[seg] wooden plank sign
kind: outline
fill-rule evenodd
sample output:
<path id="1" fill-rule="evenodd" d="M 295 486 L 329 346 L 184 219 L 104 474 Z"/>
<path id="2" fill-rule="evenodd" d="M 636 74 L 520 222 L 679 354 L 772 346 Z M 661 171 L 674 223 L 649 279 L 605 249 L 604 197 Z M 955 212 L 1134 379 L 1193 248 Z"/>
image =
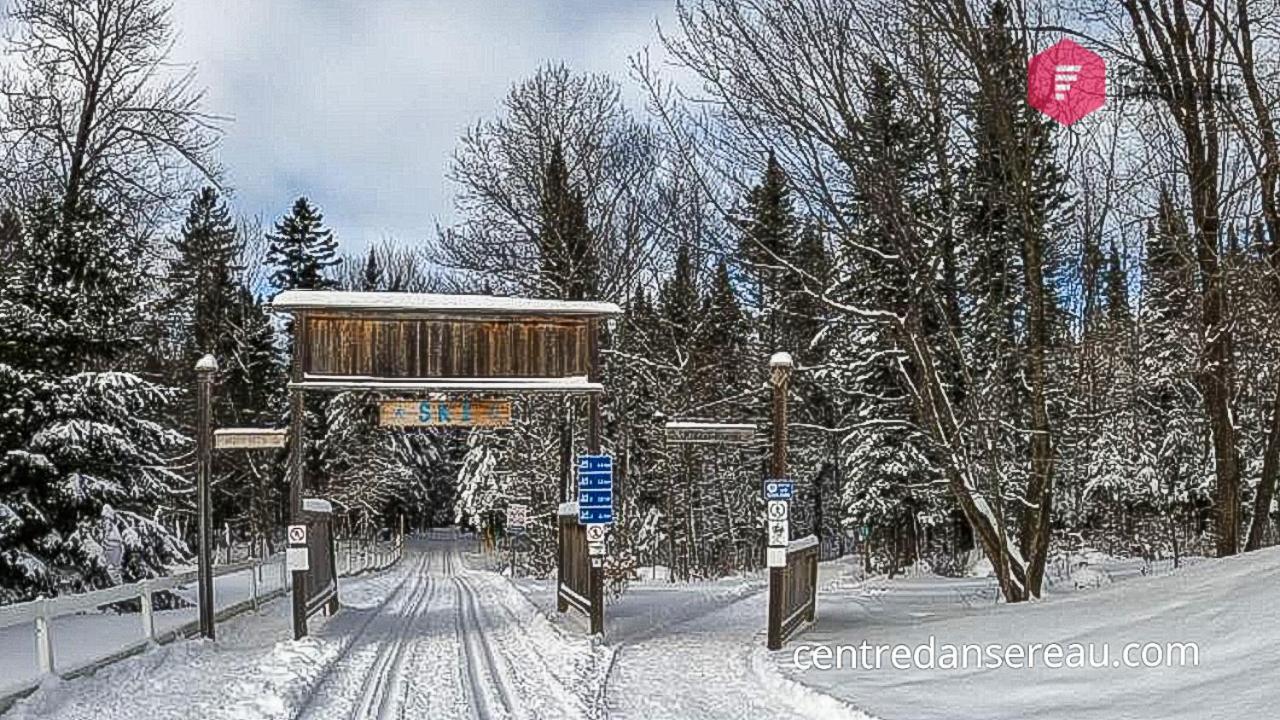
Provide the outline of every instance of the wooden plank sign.
<path id="1" fill-rule="evenodd" d="M 748 424 L 680 422 L 670 422 L 665 425 L 666 440 L 673 444 L 748 444 L 754 441 L 756 430 L 755 424 Z"/>
<path id="2" fill-rule="evenodd" d="M 249 428 L 223 428 L 214 430 L 214 449 L 258 449 L 281 448 L 285 446 L 286 440 L 286 429 Z"/>
<path id="3" fill-rule="evenodd" d="M 431 427 L 440 426 L 463 427 L 505 427 L 511 424 L 511 401 L 507 399 L 462 399 L 458 400 L 398 400 L 381 402 L 379 408 L 379 424 L 386 427 Z"/>

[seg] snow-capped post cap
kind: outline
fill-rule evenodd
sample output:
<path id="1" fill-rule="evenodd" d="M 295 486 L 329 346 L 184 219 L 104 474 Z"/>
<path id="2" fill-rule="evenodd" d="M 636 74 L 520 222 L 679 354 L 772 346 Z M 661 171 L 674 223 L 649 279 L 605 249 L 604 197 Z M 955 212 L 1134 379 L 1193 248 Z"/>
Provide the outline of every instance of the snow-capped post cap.
<path id="1" fill-rule="evenodd" d="M 791 355 L 786 352 L 777 352 L 771 356 L 769 364 L 771 368 L 780 367 L 793 367 L 793 361 Z"/>
<path id="2" fill-rule="evenodd" d="M 195 370 L 198 372 L 209 373 L 218 371 L 218 365 L 215 357 L 211 354 L 206 354 L 196 363 Z"/>

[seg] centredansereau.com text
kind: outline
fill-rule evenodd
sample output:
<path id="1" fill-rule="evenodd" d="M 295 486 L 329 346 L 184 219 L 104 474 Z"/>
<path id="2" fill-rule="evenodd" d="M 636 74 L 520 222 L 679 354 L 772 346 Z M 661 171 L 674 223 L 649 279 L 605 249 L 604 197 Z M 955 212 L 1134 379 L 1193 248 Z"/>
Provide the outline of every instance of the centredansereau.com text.
<path id="1" fill-rule="evenodd" d="M 919 644 L 876 644 L 865 641 L 858 645 L 798 645 L 793 652 L 793 663 L 801 670 L 861 669 L 866 670 L 893 669 L 898 670 L 921 669 L 961 670 L 972 669 L 1033 669 L 1194 667 L 1199 665 L 1199 648 L 1195 642 L 1130 642 L 1114 647 L 1109 643 L 972 643 L 962 644 L 940 643 L 931 635 L 927 642 Z"/>

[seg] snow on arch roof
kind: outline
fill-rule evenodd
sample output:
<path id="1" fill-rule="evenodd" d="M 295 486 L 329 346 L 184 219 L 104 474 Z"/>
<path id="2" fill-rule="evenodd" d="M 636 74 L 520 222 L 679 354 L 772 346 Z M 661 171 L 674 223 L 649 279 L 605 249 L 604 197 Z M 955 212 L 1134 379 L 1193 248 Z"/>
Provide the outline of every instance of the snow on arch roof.
<path id="1" fill-rule="evenodd" d="M 614 303 L 591 301 L 574 301 L 477 295 L 459 295 L 422 293 L 289 290 L 280 293 L 270 303 L 272 308 L 281 311 L 320 310 L 380 312 L 414 312 L 456 315 L 514 315 L 604 317 L 622 315 L 622 309 Z"/>

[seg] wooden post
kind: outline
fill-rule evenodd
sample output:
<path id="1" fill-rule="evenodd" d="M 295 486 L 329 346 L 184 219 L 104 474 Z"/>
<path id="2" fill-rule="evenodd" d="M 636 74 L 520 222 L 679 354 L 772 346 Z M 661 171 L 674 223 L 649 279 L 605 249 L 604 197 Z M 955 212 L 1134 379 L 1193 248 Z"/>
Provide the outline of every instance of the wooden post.
<path id="1" fill-rule="evenodd" d="M 290 459 L 290 523 L 301 524 L 305 522 L 303 511 L 303 496 L 305 489 L 306 434 L 305 429 L 305 391 L 300 387 L 290 388 L 290 432 L 292 444 Z M 306 572 L 296 571 L 291 573 L 292 587 L 292 606 L 294 637 L 299 640 L 308 634 L 306 610 Z M 298 313 L 294 319 L 293 354 L 291 376 L 293 382 L 300 383 L 303 379 L 303 366 L 302 359 L 304 350 L 307 319 L 305 313 Z"/>
<path id="2" fill-rule="evenodd" d="M 603 633 L 603 567 L 597 567 L 597 563 L 603 564 L 603 557 L 596 558 L 588 556 L 588 582 L 590 609 L 590 634 L 595 635 Z M 589 419 L 587 443 L 589 454 L 598 455 L 601 451 L 601 427 L 602 423 L 600 395 L 593 393 L 588 397 L 589 409 Z M 600 360 L 599 339 L 600 321 L 592 319 L 589 325 L 588 340 L 590 347 L 589 381 L 600 382 Z"/>
<path id="3" fill-rule="evenodd" d="M 151 588 L 149 584 L 144 583 L 142 592 L 140 596 L 141 617 L 144 639 L 149 643 L 154 643 L 156 639 L 155 634 L 154 613 L 152 593 Z"/>
<path id="4" fill-rule="evenodd" d="M 770 358 L 770 383 L 772 391 L 772 404 L 771 421 L 772 425 L 771 476 L 775 479 L 786 478 L 787 468 L 787 396 L 793 365 L 790 354 L 779 352 Z M 784 580 L 784 568 L 769 567 L 768 629 L 766 646 L 771 650 L 782 649 L 782 636 Z"/>
<path id="5" fill-rule="evenodd" d="M 35 639 L 37 660 L 39 671 L 45 675 L 52 675 L 55 669 L 54 648 L 52 636 L 51 623 L 48 610 L 49 600 L 41 596 L 37 601 L 35 624 Z"/>
<path id="6" fill-rule="evenodd" d="M 215 357 L 207 354 L 198 361 L 195 368 L 197 380 L 197 500 L 198 522 L 198 590 L 200 635 L 211 640 L 215 638 L 215 615 L 213 589 L 212 556 L 213 535 L 211 489 L 212 429 L 211 405 L 212 383 L 218 367 Z"/>

